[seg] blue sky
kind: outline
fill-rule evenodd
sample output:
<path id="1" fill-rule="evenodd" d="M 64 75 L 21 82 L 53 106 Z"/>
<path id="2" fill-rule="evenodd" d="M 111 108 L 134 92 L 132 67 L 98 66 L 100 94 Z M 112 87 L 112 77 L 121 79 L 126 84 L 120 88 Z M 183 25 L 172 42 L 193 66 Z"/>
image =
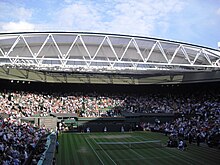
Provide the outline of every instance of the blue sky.
<path id="1" fill-rule="evenodd" d="M 101 32 L 114 33 L 155 37 L 186 42 L 209 47 L 217 48 L 217 43 L 220 42 L 220 0 L 15 0 L 0 0 L 0 32 L 12 32 L 35 31 L 78 31 Z"/>

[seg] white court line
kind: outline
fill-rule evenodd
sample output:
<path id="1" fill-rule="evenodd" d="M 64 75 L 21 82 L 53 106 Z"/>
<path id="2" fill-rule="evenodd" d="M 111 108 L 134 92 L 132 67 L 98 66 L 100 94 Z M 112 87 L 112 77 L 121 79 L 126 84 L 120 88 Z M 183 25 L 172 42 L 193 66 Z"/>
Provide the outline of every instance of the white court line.
<path id="1" fill-rule="evenodd" d="M 188 164 L 189 162 L 189 161 L 182 159 L 178 157 L 179 155 L 180 154 L 175 154 L 176 156 L 174 157 Z M 159 148 L 154 148 L 161 151 L 172 156 L 173 156 L 173 154 L 169 152 L 167 152 Z M 193 160 L 195 159 L 190 158 L 192 157 L 184 156 L 189 158 Z M 201 164 L 205 163 L 204 162 L 196 161 L 199 162 Z M 146 139 L 143 137 L 137 136 L 143 139 Z M 155 139 L 149 138 L 153 140 Z"/>
<path id="2" fill-rule="evenodd" d="M 147 158 L 143 158 L 143 160 L 154 159 L 162 159 L 163 158 L 164 159 L 172 157 L 177 157 L 175 156 L 168 156 L 164 157 L 153 157 Z M 130 160 L 141 160 L 139 159 L 117 159 L 117 161 Z"/>
<path id="3" fill-rule="evenodd" d="M 134 152 L 135 152 L 135 153 L 143 158 L 146 158 L 144 156 L 140 154 L 135 151 L 132 149 L 130 149 Z M 130 137 L 139 141 L 142 141 L 136 137 L 132 137 L 134 136 Z M 146 140 L 146 139 L 145 138 L 145 140 Z"/>
<path id="4" fill-rule="evenodd" d="M 101 148 L 103 152 L 107 155 L 114 164 L 117 165 L 117 164 L 110 156 L 100 145 L 98 145 L 100 149 Z M 91 139 L 97 144 L 97 143 L 92 137 Z"/>
<path id="5" fill-rule="evenodd" d="M 125 146 L 130 150 L 137 155 L 142 159 L 145 158 L 145 157 L 134 150 L 128 146 L 124 145 Z M 99 143 L 95 141 L 97 140 L 93 139 L 97 144 Z M 139 138 L 138 140 L 140 141 Z M 100 147 L 101 147 L 101 146 L 100 145 Z"/>
<path id="6" fill-rule="evenodd" d="M 130 150 L 134 153 L 142 158 L 146 158 L 144 156 L 136 152 L 136 151 L 129 147 L 129 151 Z"/>
<path id="7" fill-rule="evenodd" d="M 87 139 L 85 138 L 86 141 L 89 145 L 98 158 L 103 165 L 104 165 L 104 164 L 100 157 L 99 157 L 97 153 Z"/>

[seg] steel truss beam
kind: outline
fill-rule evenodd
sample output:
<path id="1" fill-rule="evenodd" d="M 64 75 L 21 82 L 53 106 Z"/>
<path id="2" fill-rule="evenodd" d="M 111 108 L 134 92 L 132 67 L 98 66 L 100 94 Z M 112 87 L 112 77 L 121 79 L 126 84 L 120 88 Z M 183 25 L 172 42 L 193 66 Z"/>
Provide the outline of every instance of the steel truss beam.
<path id="1" fill-rule="evenodd" d="M 220 70 L 220 51 L 214 49 L 183 43 L 152 38 L 133 36 L 127 36 L 108 34 L 82 33 L 60 33 L 20 33 L 0 34 L 0 66 L 35 70 L 63 71 L 68 72 L 76 71 L 81 72 L 126 72 L 126 70 L 137 72 L 135 71 L 155 70 L 178 71 L 192 71 L 192 72 L 204 70 Z"/>

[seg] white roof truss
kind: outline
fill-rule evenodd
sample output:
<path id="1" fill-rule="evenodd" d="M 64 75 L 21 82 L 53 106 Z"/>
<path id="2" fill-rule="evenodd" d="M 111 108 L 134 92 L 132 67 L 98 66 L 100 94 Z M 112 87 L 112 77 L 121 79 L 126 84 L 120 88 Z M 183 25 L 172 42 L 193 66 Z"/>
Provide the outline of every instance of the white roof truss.
<path id="1" fill-rule="evenodd" d="M 118 72 L 129 69 L 130 70 L 147 70 L 151 69 L 160 70 L 164 70 L 164 69 L 173 71 L 181 69 L 189 71 L 195 71 L 203 69 L 206 70 L 212 68 L 219 70 L 220 52 L 217 50 L 210 48 L 172 41 L 144 37 L 93 33 L 52 33 L 18 33 L 0 34 L 0 66 L 23 67 L 29 69 L 31 68 L 39 70 L 43 70 L 57 68 L 61 71 L 87 71 L 91 70 L 98 73 L 101 69 L 109 72 L 117 70 Z M 65 37 L 69 37 L 67 42 L 65 41 Z"/>

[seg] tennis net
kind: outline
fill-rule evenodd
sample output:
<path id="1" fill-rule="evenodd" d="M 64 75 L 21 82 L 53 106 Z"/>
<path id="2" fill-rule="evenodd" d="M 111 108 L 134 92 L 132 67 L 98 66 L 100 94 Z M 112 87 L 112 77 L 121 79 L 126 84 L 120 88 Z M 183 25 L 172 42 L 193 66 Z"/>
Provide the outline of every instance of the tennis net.
<path id="1" fill-rule="evenodd" d="M 157 148 L 162 147 L 161 140 L 146 140 L 146 141 L 130 142 L 122 142 L 124 141 L 120 142 L 96 142 L 97 146 L 98 145 L 97 149 L 111 150 L 128 149 L 136 149 L 153 148 Z"/>

